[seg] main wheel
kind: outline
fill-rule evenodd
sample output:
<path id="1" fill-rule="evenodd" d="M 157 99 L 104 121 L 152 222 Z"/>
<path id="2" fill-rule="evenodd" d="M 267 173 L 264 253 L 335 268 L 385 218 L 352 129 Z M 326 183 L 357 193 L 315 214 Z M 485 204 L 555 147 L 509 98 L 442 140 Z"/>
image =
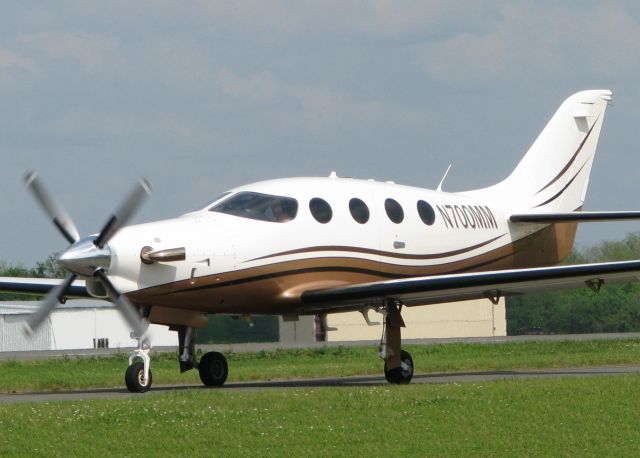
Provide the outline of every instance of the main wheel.
<path id="1" fill-rule="evenodd" d="M 135 362 L 128 367 L 125 373 L 125 382 L 127 387 L 130 392 L 143 393 L 149 391 L 152 383 L 152 374 L 150 369 L 149 371 L 148 378 L 144 378 L 144 364 L 141 362 Z"/>
<path id="2" fill-rule="evenodd" d="M 387 365 L 385 361 L 384 371 L 386 380 L 390 383 L 395 384 L 407 384 L 411 381 L 413 374 L 413 361 L 411 355 L 402 349 L 401 354 L 401 366 L 393 369 L 387 369 Z"/>
<path id="3" fill-rule="evenodd" d="M 203 356 L 198 364 L 200 378 L 204 385 L 209 386 L 222 386 L 226 381 L 228 374 L 228 365 L 225 357 L 221 353 L 215 352 L 210 352 L 203 355 Z"/>

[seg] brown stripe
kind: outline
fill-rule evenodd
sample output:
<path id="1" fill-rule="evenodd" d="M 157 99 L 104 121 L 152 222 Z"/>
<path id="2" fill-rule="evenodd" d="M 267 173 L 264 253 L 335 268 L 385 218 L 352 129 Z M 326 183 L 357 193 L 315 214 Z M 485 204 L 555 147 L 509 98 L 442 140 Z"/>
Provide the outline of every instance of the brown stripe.
<path id="1" fill-rule="evenodd" d="M 243 262 L 248 262 L 282 256 L 296 254 L 324 252 L 345 252 L 360 253 L 400 259 L 410 259 L 417 260 L 438 259 L 448 257 L 472 251 L 488 244 L 502 237 L 507 234 L 503 234 L 473 246 L 447 252 L 430 254 L 404 254 L 370 249 L 357 247 L 345 246 L 321 246 L 304 248 L 276 253 L 248 260 Z"/>
<path id="2" fill-rule="evenodd" d="M 596 125 L 600 116 L 599 114 L 592 127 L 587 134 L 570 160 L 554 179 L 553 179 L 546 185 L 537 192 L 536 191 L 536 195 L 545 190 L 559 179 L 565 174 L 577 157 L 590 135 L 592 131 Z"/>
<path id="3" fill-rule="evenodd" d="M 586 161 L 583 165 L 569 182 L 555 195 L 546 201 L 534 207 L 535 208 L 537 208 L 545 205 L 551 202 L 561 196 L 564 192 L 572 183 L 577 177 L 585 166 L 586 166 L 587 162 Z"/>

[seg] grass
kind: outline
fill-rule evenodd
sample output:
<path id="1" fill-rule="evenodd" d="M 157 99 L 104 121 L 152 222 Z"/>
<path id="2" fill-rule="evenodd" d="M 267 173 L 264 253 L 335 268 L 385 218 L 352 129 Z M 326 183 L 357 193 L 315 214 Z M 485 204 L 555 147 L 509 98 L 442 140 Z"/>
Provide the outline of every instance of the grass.
<path id="1" fill-rule="evenodd" d="M 601 377 L 518 380 L 460 384 L 324 388 L 269 389 L 244 392 L 219 390 L 181 390 L 165 394 L 153 394 L 125 400 L 99 400 L 55 403 L 0 405 L 0 455 L 95 456 L 310 456 L 573 456 L 637 456 L 640 452 L 640 436 L 636 430 L 640 419 L 640 376 L 605 376 Z"/>
<path id="2" fill-rule="evenodd" d="M 405 347 L 412 354 L 417 373 L 453 372 L 609 365 L 637 364 L 640 359 L 640 339 L 619 340 L 567 341 L 562 342 L 546 341 L 494 344 L 462 343 Z M 382 373 L 382 362 L 377 356 L 377 349 L 373 347 L 327 347 L 318 349 L 265 351 L 254 353 L 227 353 L 230 370 L 229 381 L 292 379 L 296 378 L 378 374 Z M 70 358 L 35 361 L 0 361 L 0 393 L 116 387 L 122 387 L 128 354 L 117 354 L 111 357 L 93 358 Z M 152 361 L 154 384 L 183 384 L 200 383 L 197 371 L 179 374 L 176 354 L 155 354 Z"/>

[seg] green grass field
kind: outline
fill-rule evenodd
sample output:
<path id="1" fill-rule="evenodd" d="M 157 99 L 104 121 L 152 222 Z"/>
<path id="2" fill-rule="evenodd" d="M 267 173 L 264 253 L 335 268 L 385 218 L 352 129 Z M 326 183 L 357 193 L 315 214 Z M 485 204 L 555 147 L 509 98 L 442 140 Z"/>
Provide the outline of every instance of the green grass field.
<path id="1" fill-rule="evenodd" d="M 111 401 L 103 400 L 31 404 L 0 405 L 0 455 L 19 456 L 40 455 L 47 456 L 334 456 L 637 456 L 640 452 L 640 401 L 638 396 L 640 376 L 543 379 L 436 385 L 383 386 L 352 388 L 300 388 L 272 389 L 243 392 L 219 390 L 181 390 L 165 394 L 142 395 L 126 400 Z"/>
<path id="2" fill-rule="evenodd" d="M 244 391 L 191 389 L 139 395 L 123 400 L 98 400 L 13 404 L 0 404 L 0 456 L 286 456 L 559 456 L 637 456 L 640 452 L 640 436 L 637 425 L 640 420 L 640 375 L 571 378 L 508 380 L 489 382 L 360 387 L 280 388 Z M 417 366 L 417 373 L 498 370 L 550 367 L 638 364 L 640 339 L 571 342 L 538 342 L 495 344 L 453 344 L 426 346 L 407 346 Z M 381 365 L 375 348 L 334 348 L 229 354 L 230 380 L 272 379 L 381 373 Z M 0 392 L 14 392 L 95 387 L 122 387 L 126 354 L 106 358 L 70 359 L 37 361 L 8 361 L 0 363 Z M 199 383 L 196 372 L 179 375 L 175 355 L 161 354 L 153 358 L 154 384 Z"/>
<path id="3" fill-rule="evenodd" d="M 637 364 L 640 360 L 640 339 L 608 340 L 554 342 L 546 341 L 493 344 L 473 344 L 461 343 L 406 347 L 412 354 L 417 373 L 452 372 L 562 367 L 576 367 L 625 364 Z M 265 351 L 256 353 L 227 353 L 230 370 L 229 381 L 266 380 L 374 374 L 382 374 L 382 362 L 377 356 L 377 347 L 327 347 L 322 349 Z M 70 358 L 35 361 L 0 361 L 0 393 L 116 387 L 122 387 L 128 354 L 120 354 L 112 357 L 96 358 Z M 200 383 L 197 371 L 179 374 L 176 354 L 156 354 L 152 361 L 154 384 L 181 384 Z"/>

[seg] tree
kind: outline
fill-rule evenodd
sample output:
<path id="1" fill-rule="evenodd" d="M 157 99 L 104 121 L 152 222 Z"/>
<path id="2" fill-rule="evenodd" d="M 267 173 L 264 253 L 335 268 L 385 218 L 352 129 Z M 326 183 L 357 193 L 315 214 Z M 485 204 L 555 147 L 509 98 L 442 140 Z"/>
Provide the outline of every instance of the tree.
<path id="1" fill-rule="evenodd" d="M 35 267 L 28 269 L 21 265 L 9 265 L 5 263 L 0 263 L 0 276 L 11 277 L 26 277 L 49 278 L 64 278 L 65 272 L 57 263 L 59 253 L 53 253 L 43 261 L 36 263 Z M 37 295 L 26 294 L 4 293 L 0 293 L 0 301 L 15 301 L 38 300 L 43 296 Z"/>
<path id="2" fill-rule="evenodd" d="M 516 335 L 531 327 L 541 327 L 545 333 L 579 333 L 640 331 L 640 283 L 615 285 L 605 285 L 597 295 L 587 288 L 546 293 L 507 297 L 506 301 L 507 321 L 507 331 L 509 335 Z M 564 263 L 573 264 L 593 262 L 618 261 L 640 259 L 640 233 L 630 233 L 622 241 L 605 241 L 582 250 L 574 249 Z"/>

